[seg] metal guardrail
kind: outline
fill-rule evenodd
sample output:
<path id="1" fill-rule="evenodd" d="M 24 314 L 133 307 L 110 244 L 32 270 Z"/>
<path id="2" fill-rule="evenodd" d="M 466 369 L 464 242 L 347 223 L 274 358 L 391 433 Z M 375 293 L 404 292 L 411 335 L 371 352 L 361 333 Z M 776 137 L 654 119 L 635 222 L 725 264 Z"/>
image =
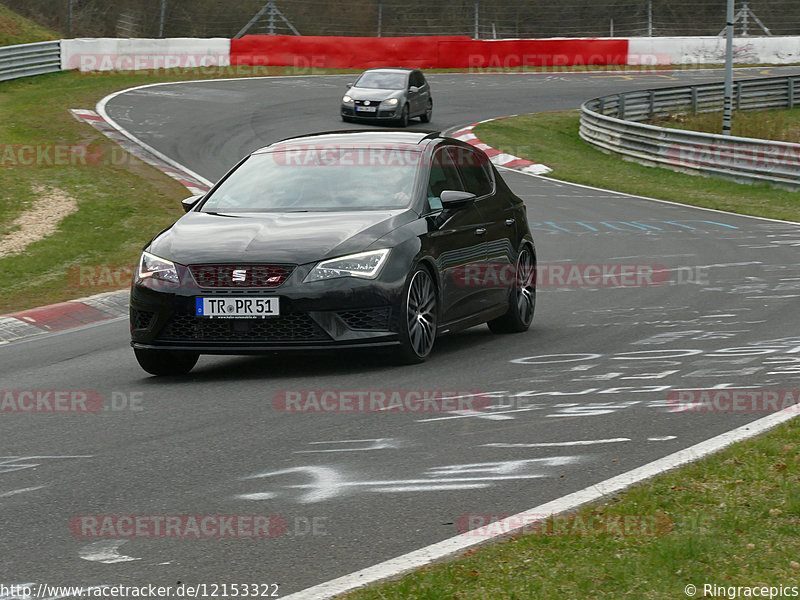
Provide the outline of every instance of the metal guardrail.
<path id="1" fill-rule="evenodd" d="M 800 189 L 800 144 L 713 134 L 660 127 L 642 122 L 674 114 L 722 111 L 725 87 L 720 83 L 694 86 L 630 92 L 592 99 L 582 104 L 580 134 L 585 141 L 605 151 L 618 153 L 642 164 L 664 167 L 694 174 L 714 175 L 751 183 L 767 183 L 794 190 Z M 792 108 L 800 103 L 800 76 L 736 81 L 734 88 L 734 110 L 756 110 Z"/>
<path id="2" fill-rule="evenodd" d="M 42 42 L 10 46 L 0 47 L 0 81 L 60 71 L 61 67 L 60 50 L 60 40 Z"/>

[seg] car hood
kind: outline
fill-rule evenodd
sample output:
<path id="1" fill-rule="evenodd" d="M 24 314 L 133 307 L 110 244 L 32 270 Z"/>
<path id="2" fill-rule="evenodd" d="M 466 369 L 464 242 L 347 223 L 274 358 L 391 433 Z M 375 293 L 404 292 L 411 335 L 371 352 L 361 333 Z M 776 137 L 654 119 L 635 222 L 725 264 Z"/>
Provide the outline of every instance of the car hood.
<path id="1" fill-rule="evenodd" d="M 382 101 L 392 97 L 400 98 L 403 94 L 403 90 L 389 90 L 370 88 L 363 88 L 351 87 L 347 93 L 352 98 L 355 100 L 367 100 Z"/>
<path id="2" fill-rule="evenodd" d="M 150 252 L 183 265 L 217 263 L 251 263 L 262 262 L 292 264 L 301 264 L 362 251 L 391 231 L 418 217 L 411 209 L 376 211 L 220 214 L 189 212 L 151 242 Z"/>

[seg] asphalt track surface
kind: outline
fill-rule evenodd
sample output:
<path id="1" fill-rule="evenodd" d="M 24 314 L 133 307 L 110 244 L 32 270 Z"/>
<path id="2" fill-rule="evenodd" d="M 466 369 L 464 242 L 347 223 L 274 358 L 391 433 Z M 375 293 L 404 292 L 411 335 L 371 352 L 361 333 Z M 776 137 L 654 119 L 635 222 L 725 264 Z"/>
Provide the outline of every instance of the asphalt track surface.
<path id="1" fill-rule="evenodd" d="M 398 367 L 376 352 L 250 357 L 203 357 L 188 378 L 150 378 L 138 368 L 128 344 L 128 322 L 116 320 L 0 346 L 0 390 L 97 390 L 118 405 L 134 402 L 139 410 L 107 410 L 92 414 L 4 414 L 0 422 L 0 584 L 43 583 L 64 585 L 278 583 L 282 596 L 456 535 L 465 514 L 513 514 L 614 476 L 758 418 L 765 413 L 675 412 L 666 407 L 667 393 L 684 388 L 728 387 L 800 390 L 800 263 L 800 226 L 703 210 L 570 185 L 507 171 L 503 176 L 526 202 L 541 265 L 647 264 L 669 269 L 669 282 L 653 287 L 561 285 L 557 278 L 539 290 L 535 324 L 526 334 L 495 336 L 484 325 L 438 340 L 433 358 L 420 366 Z M 108 104 L 109 115 L 144 141 L 213 181 L 247 151 L 289 135 L 342 127 L 335 111 L 347 77 L 220 81 L 154 87 L 123 94 Z M 696 72 L 670 80 L 654 75 L 431 75 L 436 105 L 432 127 L 447 129 L 498 115 L 578 107 L 582 100 L 608 92 L 716 78 L 722 73 Z M 497 401 L 491 410 L 478 413 L 356 413 L 286 414 L 273 408 L 274 395 L 287 390 L 427 390 L 492 392 Z M 88 538 L 70 533 L 69 520 L 81 515 L 277 515 L 289 525 L 282 536 L 264 539 Z"/>

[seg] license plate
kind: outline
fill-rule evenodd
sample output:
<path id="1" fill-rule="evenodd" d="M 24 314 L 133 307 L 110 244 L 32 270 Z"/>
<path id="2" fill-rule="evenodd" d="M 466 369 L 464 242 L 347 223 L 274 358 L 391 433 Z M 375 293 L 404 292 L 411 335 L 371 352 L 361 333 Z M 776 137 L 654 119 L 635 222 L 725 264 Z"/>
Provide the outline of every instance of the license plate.
<path id="1" fill-rule="evenodd" d="M 370 106 L 370 107 L 361 106 L 357 106 L 356 109 L 359 112 L 375 112 L 377 111 L 377 107 Z"/>
<path id="2" fill-rule="evenodd" d="M 221 298 L 196 298 L 196 315 L 211 318 L 258 318 L 279 315 L 279 299 L 275 297 L 238 297 L 234 296 Z"/>

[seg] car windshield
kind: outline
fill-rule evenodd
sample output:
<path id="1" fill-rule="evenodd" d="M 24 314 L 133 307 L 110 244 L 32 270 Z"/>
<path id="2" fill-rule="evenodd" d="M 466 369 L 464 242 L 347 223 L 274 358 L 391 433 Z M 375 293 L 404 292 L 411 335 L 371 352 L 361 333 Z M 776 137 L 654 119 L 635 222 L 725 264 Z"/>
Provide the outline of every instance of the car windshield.
<path id="1" fill-rule="evenodd" d="M 410 206 L 416 176 L 422 153 L 404 148 L 374 147 L 351 148 L 311 147 L 305 146 L 266 153 L 252 155 L 213 191 L 202 206 L 202 212 L 291 212 L 324 211 L 379 210 L 404 208 Z"/>
<path id="2" fill-rule="evenodd" d="M 380 71 L 370 71 L 362 74 L 354 86 L 360 88 L 388 89 L 397 90 L 404 89 L 406 85 L 406 74 L 402 72 Z"/>

